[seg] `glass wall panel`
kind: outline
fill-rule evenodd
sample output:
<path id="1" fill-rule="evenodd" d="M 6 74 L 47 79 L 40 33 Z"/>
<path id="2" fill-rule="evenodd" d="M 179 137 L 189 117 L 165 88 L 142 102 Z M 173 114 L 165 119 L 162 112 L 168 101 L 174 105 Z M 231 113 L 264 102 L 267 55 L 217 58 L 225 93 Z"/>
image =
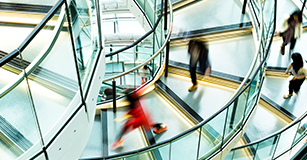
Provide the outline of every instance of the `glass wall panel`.
<path id="1" fill-rule="evenodd" d="M 226 122 L 225 135 L 233 135 L 229 133 L 234 133 L 238 131 L 241 127 L 243 121 L 243 117 L 244 113 L 245 105 L 239 103 L 241 99 L 245 99 L 245 95 L 243 94 L 237 98 L 234 102 L 234 103 L 231 104 L 228 109 L 228 113 Z M 228 136 L 224 137 L 227 139 Z"/>
<path id="2" fill-rule="evenodd" d="M 78 69 L 80 73 L 80 78 L 83 85 L 83 90 L 86 86 L 83 84 L 86 83 L 85 78 L 89 75 L 93 61 L 94 57 L 96 56 L 97 40 L 93 39 L 92 40 L 93 35 L 91 35 L 97 31 L 93 31 L 93 28 L 97 30 L 97 27 L 92 27 L 92 25 L 97 25 L 97 23 L 93 24 L 95 17 L 91 17 L 91 11 L 86 1 L 82 0 L 72 0 L 70 4 L 69 5 L 69 16 L 71 20 L 71 23 L 74 40 L 75 47 L 76 51 L 76 55 L 77 59 Z"/>
<path id="3" fill-rule="evenodd" d="M 275 157 L 276 157 L 281 154 L 287 150 L 291 148 L 295 135 L 296 135 L 299 124 L 295 124 L 297 125 L 293 125 L 292 127 L 281 133 L 277 148 L 276 152 L 274 156 Z"/>
<path id="4" fill-rule="evenodd" d="M 127 157 L 127 158 L 124 159 L 126 160 L 150 160 L 151 158 L 152 155 L 153 157 L 152 152 L 151 154 L 148 150 L 148 152 L 139 153 L 135 155 Z"/>
<path id="5" fill-rule="evenodd" d="M 307 116 L 305 116 L 301 121 L 299 124 L 299 127 L 296 134 L 294 141 L 292 145 L 296 144 L 298 142 L 304 137 L 306 136 L 307 132 Z"/>
<path id="6" fill-rule="evenodd" d="M 194 130 L 196 131 L 191 132 L 185 136 L 181 137 L 181 138 L 171 142 L 171 158 L 172 160 L 185 159 L 197 159 L 197 153 L 199 138 L 200 135 L 198 134 L 202 134 L 200 131 L 200 129 Z"/>
<path id="7" fill-rule="evenodd" d="M 67 26 L 63 26 L 61 31 L 54 45 L 49 47 L 48 50 L 50 51 L 48 55 L 35 69 L 29 76 L 29 84 L 33 98 L 33 102 L 37 112 L 38 118 L 43 135 L 47 133 L 63 114 L 70 103 L 79 91 L 77 72 L 73 54 L 74 56 L 70 35 L 67 29 Z M 81 102 L 81 97 L 80 95 L 74 100 Z"/>
<path id="8" fill-rule="evenodd" d="M 160 147 L 154 150 L 158 150 L 160 153 L 162 159 L 165 160 L 169 160 L 170 158 L 170 151 L 171 145 L 169 142 L 168 144 L 162 147 Z"/>
<path id="9" fill-rule="evenodd" d="M 22 65 L 23 67 L 22 60 L 19 56 L 8 62 L 0 68 L 0 98 L 5 95 L 6 90 L 10 88 L 9 86 L 12 86 L 15 82 L 16 81 L 20 78 L 19 74 L 21 74 L 22 70 Z"/>
<path id="10" fill-rule="evenodd" d="M 279 138 L 279 136 L 276 136 L 259 143 L 258 144 L 255 157 L 256 160 L 260 160 L 267 159 L 271 157 L 272 157 L 273 154 L 276 148 L 277 143 Z"/>
<path id="11" fill-rule="evenodd" d="M 34 38 L 28 46 L 24 49 L 22 53 L 22 57 L 24 61 L 24 65 L 23 68 L 26 68 L 41 52 L 45 52 L 46 50 L 49 46 L 50 45 L 49 42 L 53 40 L 53 35 L 55 27 L 56 26 L 59 14 L 59 12 L 56 13 L 47 23 L 43 28 Z"/>
<path id="12" fill-rule="evenodd" d="M 208 122 L 203 126 L 202 127 L 202 134 L 200 148 L 199 153 L 199 157 L 203 159 L 204 159 L 208 158 L 211 154 L 217 151 L 221 146 L 222 140 L 225 124 L 225 120 L 227 112 L 227 110 L 225 110 L 223 111 L 213 119 Z"/>
<path id="13" fill-rule="evenodd" d="M 0 98 L 0 105 L 1 103 L 0 112 L 0 121 L 1 125 L 0 129 L 1 133 L 1 138 L 0 143 L 6 150 L 0 154 L 0 159 L 15 159 L 32 147 L 36 143 L 42 148 L 41 138 L 40 137 L 37 123 L 36 122 L 36 117 L 32 99 L 31 94 L 29 94 L 29 90 L 27 82 L 25 78 L 21 78 L 21 83 L 19 84 L 13 89 L 4 96 Z M 15 73 L 13 73 L 7 70 L 1 69 L 1 79 L 9 80 L 14 83 L 17 77 Z"/>
<path id="14" fill-rule="evenodd" d="M 241 160 L 250 160 L 254 159 L 255 153 L 256 153 L 257 145 L 257 144 L 249 146 L 248 146 L 238 150 L 232 151 L 230 153 L 234 152 L 232 158 L 232 159 Z"/>

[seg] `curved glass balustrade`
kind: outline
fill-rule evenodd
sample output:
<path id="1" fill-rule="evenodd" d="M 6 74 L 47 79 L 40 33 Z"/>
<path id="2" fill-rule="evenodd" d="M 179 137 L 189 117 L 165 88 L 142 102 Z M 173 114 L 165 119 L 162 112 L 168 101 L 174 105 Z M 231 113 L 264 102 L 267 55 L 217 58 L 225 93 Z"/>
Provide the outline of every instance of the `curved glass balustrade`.
<path id="1" fill-rule="evenodd" d="M 109 102 L 113 98 L 112 93 L 114 89 L 117 97 L 122 97 L 124 94 L 124 90 L 128 88 L 134 88 L 136 89 L 150 81 L 154 78 L 158 71 L 162 71 L 164 60 L 164 48 L 169 38 L 171 29 L 168 27 L 167 37 L 165 38 L 163 26 L 164 26 L 163 15 L 163 9 L 161 0 L 150 1 L 152 9 L 142 10 L 143 14 L 146 15 L 150 13 L 151 17 L 154 21 L 149 22 L 153 28 L 140 38 L 133 43 L 125 47 L 113 52 L 110 51 L 111 46 L 109 45 L 105 47 L 106 59 L 106 69 L 105 78 L 100 89 L 99 95 L 97 100 L 98 104 L 103 104 Z M 112 49 L 117 48 L 116 45 L 112 44 Z M 116 84 L 116 89 L 111 85 Z M 169 24 L 173 23 L 171 18 Z"/>
<path id="2" fill-rule="evenodd" d="M 306 112 L 294 121 L 289 125 L 278 131 L 274 134 L 266 137 L 255 142 L 242 146 L 234 148 L 229 153 L 225 159 L 276 159 L 283 156 L 288 154 L 306 137 L 307 133 L 307 112 Z M 273 36 L 270 31 L 271 30 L 272 22 L 268 20 L 265 20 L 264 25 L 269 26 L 265 28 L 268 30 L 264 32 L 269 39 Z M 264 8 L 269 8 L 277 4 L 273 4 L 269 0 L 268 3 L 263 3 Z M 267 12 L 268 18 L 271 13 Z"/>
<path id="3" fill-rule="evenodd" d="M 286 154 L 291 152 L 294 147 L 307 135 L 307 113 L 306 111 L 303 115 L 289 125 L 282 129 L 276 133 L 265 138 L 249 144 L 232 149 L 230 153 L 227 155 L 226 159 L 275 159 L 280 157 Z"/>
<path id="4" fill-rule="evenodd" d="M 235 93 L 225 105 L 221 109 L 208 119 L 204 121 L 192 128 L 170 139 L 148 147 L 126 153 L 100 158 L 103 159 L 119 159 L 134 158 L 138 159 L 159 153 L 162 159 L 208 159 L 212 158 L 224 150 L 239 133 L 242 133 L 251 118 L 251 116 L 257 105 L 264 76 L 264 72 L 275 28 L 276 8 L 276 0 L 268 3 L 265 1 L 249 1 L 248 5 L 250 9 L 262 6 L 257 10 L 253 9 L 251 13 L 255 18 L 253 23 L 259 40 L 257 44 L 258 49 L 255 56 L 254 61 L 247 75 Z M 128 72 L 136 72 L 134 71 L 140 67 L 135 67 Z M 121 75 L 115 76 L 120 82 Z M 192 144 L 191 142 L 196 142 L 191 146 L 186 146 L 186 144 Z M 109 80 L 114 79 L 114 77 L 107 79 Z M 110 86 L 110 82 L 106 85 Z M 119 90 L 124 88 L 116 88 Z M 266 6 L 271 5 L 271 8 Z M 145 6 L 142 3 L 141 6 Z M 189 143 L 184 142 L 189 141 Z"/>
<path id="5" fill-rule="evenodd" d="M 20 46 L 0 60 L 0 70 L 1 74 L 0 83 L 0 120 L 2 125 L 0 129 L 2 134 L 0 136 L 4 146 L 7 152 L 0 155 L 1 159 L 15 159 L 22 155 L 22 159 L 29 159 L 35 154 L 32 158 L 44 155 L 48 155 L 48 148 L 67 125 L 62 125 L 69 122 L 74 115 L 73 113 L 86 108 L 85 101 L 94 71 L 96 62 L 101 46 L 101 42 L 97 24 L 96 9 L 94 1 L 88 4 L 83 2 L 83 0 L 75 0 L 69 1 L 63 0 L 59 0 L 46 16 L 35 28 Z M 31 153 L 27 152 L 29 149 Z"/>

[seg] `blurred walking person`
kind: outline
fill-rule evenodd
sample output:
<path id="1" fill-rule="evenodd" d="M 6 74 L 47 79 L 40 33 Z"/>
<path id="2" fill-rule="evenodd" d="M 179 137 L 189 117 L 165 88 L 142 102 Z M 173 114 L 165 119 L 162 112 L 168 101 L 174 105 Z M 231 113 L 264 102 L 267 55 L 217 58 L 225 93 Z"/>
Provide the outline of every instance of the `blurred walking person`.
<path id="1" fill-rule="evenodd" d="M 118 139 L 109 147 L 113 150 L 124 144 L 125 139 L 122 139 L 123 136 L 129 132 L 137 128 L 142 126 L 145 130 L 147 132 L 149 132 L 153 127 L 153 132 L 157 134 L 167 130 L 167 125 L 166 125 L 162 123 L 156 123 L 154 124 L 149 113 L 144 110 L 138 100 L 138 96 L 137 91 L 133 93 L 132 94 L 128 93 L 127 98 L 130 103 L 129 107 L 130 109 L 127 113 L 120 117 L 116 118 L 117 119 L 123 118 L 127 119 L 122 129 Z"/>
<path id="2" fill-rule="evenodd" d="M 285 51 L 285 47 L 289 42 L 290 44 L 290 48 L 289 55 L 291 55 L 291 51 L 294 49 L 296 42 L 297 39 L 301 37 L 302 33 L 302 12 L 299 10 L 298 10 L 294 12 L 289 16 L 290 15 L 286 15 L 284 21 L 283 19 L 282 24 L 280 27 L 277 32 L 277 35 L 282 37 L 283 41 L 280 50 L 280 51 L 283 56 Z"/>
<path id="3" fill-rule="evenodd" d="M 190 40 L 189 43 L 188 48 L 188 52 L 190 55 L 189 69 L 192 83 L 193 85 L 189 87 L 188 91 L 190 92 L 195 90 L 198 86 L 198 83 L 196 78 L 196 74 L 197 62 L 199 63 L 199 67 L 201 74 L 204 74 L 205 76 L 209 76 L 211 71 L 211 68 L 208 57 L 208 49 L 206 45 L 200 41 L 196 40 Z"/>

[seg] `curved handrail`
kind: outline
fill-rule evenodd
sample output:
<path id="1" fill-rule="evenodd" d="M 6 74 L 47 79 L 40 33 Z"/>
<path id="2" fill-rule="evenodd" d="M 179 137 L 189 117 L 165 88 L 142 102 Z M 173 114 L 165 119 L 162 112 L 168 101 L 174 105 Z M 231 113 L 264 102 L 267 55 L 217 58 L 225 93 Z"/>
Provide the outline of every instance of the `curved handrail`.
<path id="1" fill-rule="evenodd" d="M 29 35 L 22 43 L 18 48 L 13 51 L 8 55 L 1 59 L 0 60 L 0 67 L 1 67 L 11 60 L 19 55 L 19 53 L 23 51 L 34 38 L 43 28 L 46 24 L 53 16 L 57 11 L 60 5 L 61 6 L 64 2 L 64 0 L 59 0 L 51 9 L 43 19 L 34 29 Z"/>
<path id="2" fill-rule="evenodd" d="M 259 140 L 257 140 L 253 142 L 242 146 L 236 147 L 231 150 L 231 152 L 248 147 L 259 144 L 268 140 L 275 137 L 276 138 L 284 133 L 293 127 L 298 124 L 301 124 L 301 121 L 307 117 L 307 110 L 305 113 L 295 120 L 293 121 L 288 125 L 272 134 L 265 137 Z M 299 137 L 299 142 L 298 140 L 295 144 L 294 142 L 296 135 L 294 135 L 293 141 L 291 145 L 291 147 L 286 147 L 289 149 L 284 150 L 282 150 L 284 151 L 275 157 L 279 157 L 283 155 L 287 152 L 291 150 L 303 139 L 307 136 L 306 132 L 303 136 Z M 274 148 L 276 148 L 278 147 L 278 143 L 277 142 Z M 295 133 L 300 129 L 298 125 L 296 132 L 295 130 Z M 279 142 L 279 139 L 278 140 Z"/>
<path id="3" fill-rule="evenodd" d="M 43 49 L 43 50 L 33 61 L 25 70 L 25 72 L 21 72 L 18 76 L 17 80 L 12 82 L 8 84 L 4 87 L 0 89 L 0 99 L 12 90 L 22 82 L 25 75 L 29 76 L 41 63 L 44 60 L 51 50 L 56 42 L 57 39 L 60 33 L 64 23 L 65 12 L 64 11 L 60 11 L 62 12 L 60 13 L 56 27 L 54 28 L 54 32 L 50 41 L 49 44 L 46 45 L 47 47 Z M 55 11 L 57 11 L 58 7 L 56 7 Z M 22 52 L 21 49 L 18 53 Z M 32 39 L 34 38 L 36 34 L 34 34 L 34 36 Z M 29 44 L 31 42 L 29 42 L 25 44 Z M 12 59 L 16 57 L 13 57 L 9 59 Z M 64 10 L 63 7 L 62 10 Z"/>
<path id="4" fill-rule="evenodd" d="M 102 81 L 104 82 L 121 77 L 130 73 L 136 70 L 141 68 L 142 67 L 147 64 L 160 54 L 160 52 L 164 49 L 170 38 L 172 29 L 173 18 L 173 14 L 172 5 L 169 5 L 170 9 L 170 20 L 168 20 L 172 23 L 169 23 L 169 28 L 167 32 L 167 35 L 165 39 L 166 39 L 159 50 L 153 55 L 148 59 L 142 63 L 137 66 L 119 74 L 105 79 Z M 136 41 L 136 42 L 140 42 L 141 41 L 154 31 L 156 27 L 157 27 L 159 22 L 162 17 L 162 13 L 159 18 L 159 21 L 157 21 L 153 29 L 145 34 L 142 38 Z M 133 44 L 126 47 L 122 50 L 119 50 L 113 53 L 112 54 L 113 55 L 123 51 L 132 47 L 136 45 L 138 43 L 133 43 Z M 169 2 L 171 1 L 169 0 L 168 0 Z M 111 54 L 108 55 L 112 56 L 111 55 Z"/>
<path id="5" fill-rule="evenodd" d="M 237 150 L 243 148 L 257 144 L 263 142 L 276 136 L 281 134 L 286 131 L 290 128 L 297 124 L 301 122 L 302 120 L 303 119 L 307 117 L 307 110 L 306 112 L 294 121 L 293 121 L 288 125 L 283 128 L 282 128 L 274 133 L 263 138 L 255 141 L 248 144 L 233 148 L 231 151 Z"/>
<path id="6" fill-rule="evenodd" d="M 145 151 L 164 146 L 165 145 L 196 130 L 200 128 L 228 108 L 231 104 L 233 104 L 236 99 L 245 92 L 245 90 L 254 82 L 248 80 L 254 79 L 257 75 L 257 74 L 266 63 L 269 54 L 268 50 L 264 51 L 263 48 L 261 41 L 262 41 L 263 31 L 262 25 L 260 25 L 259 39 L 258 44 L 258 49 L 254 58 L 254 60 L 250 69 L 241 84 L 229 100 L 225 103 L 224 107 L 215 113 L 210 117 L 208 119 L 204 120 L 195 126 L 169 139 L 153 145 L 136 150 L 120 154 L 104 157 L 102 158 L 104 159 L 123 157 Z M 253 72 L 252 72 L 256 66 L 258 56 L 261 52 L 265 52 L 265 55 L 254 73 L 256 73 L 251 77 L 250 77 Z M 260 10 L 260 14 L 261 24 L 263 19 L 262 10 Z M 117 78 L 121 76 L 115 76 L 106 80 L 110 80 L 116 77 Z M 272 39 L 268 42 L 270 43 L 268 47 L 270 48 L 270 45 L 272 41 Z M 145 64 L 150 61 L 147 61 L 143 63 Z M 138 66 L 134 68 L 138 68 L 140 66 Z M 257 105 L 253 105 L 255 109 L 255 107 Z M 242 130 L 242 127 L 240 127 L 240 130 Z M 274 25 L 274 29 L 275 31 L 275 27 Z M 223 144 L 223 139 L 222 142 Z"/>
<path id="7" fill-rule="evenodd" d="M 125 47 L 114 52 L 110 53 L 106 55 L 105 56 L 105 57 L 109 57 L 122 52 L 133 47 L 134 46 L 135 46 L 140 42 L 146 38 L 152 33 L 154 32 L 158 25 L 163 15 L 161 14 L 158 19 L 153 28 L 154 29 L 152 29 L 136 41 L 133 43 Z"/>

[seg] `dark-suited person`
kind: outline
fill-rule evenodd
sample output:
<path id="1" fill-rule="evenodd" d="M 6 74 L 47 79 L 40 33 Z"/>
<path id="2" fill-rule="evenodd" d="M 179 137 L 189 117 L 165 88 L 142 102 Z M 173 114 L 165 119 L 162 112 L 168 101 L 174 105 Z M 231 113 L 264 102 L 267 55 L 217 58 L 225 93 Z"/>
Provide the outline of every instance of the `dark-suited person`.
<path id="1" fill-rule="evenodd" d="M 196 73 L 197 63 L 199 64 L 199 68 L 202 75 L 203 74 L 208 77 L 211 71 L 211 68 L 208 57 L 208 50 L 207 46 L 203 43 L 199 41 L 195 40 L 191 40 L 189 41 L 188 52 L 190 55 L 189 69 L 192 83 L 193 85 L 189 87 L 188 91 L 190 92 L 195 90 L 198 86 L 198 83 L 196 77 Z"/>

